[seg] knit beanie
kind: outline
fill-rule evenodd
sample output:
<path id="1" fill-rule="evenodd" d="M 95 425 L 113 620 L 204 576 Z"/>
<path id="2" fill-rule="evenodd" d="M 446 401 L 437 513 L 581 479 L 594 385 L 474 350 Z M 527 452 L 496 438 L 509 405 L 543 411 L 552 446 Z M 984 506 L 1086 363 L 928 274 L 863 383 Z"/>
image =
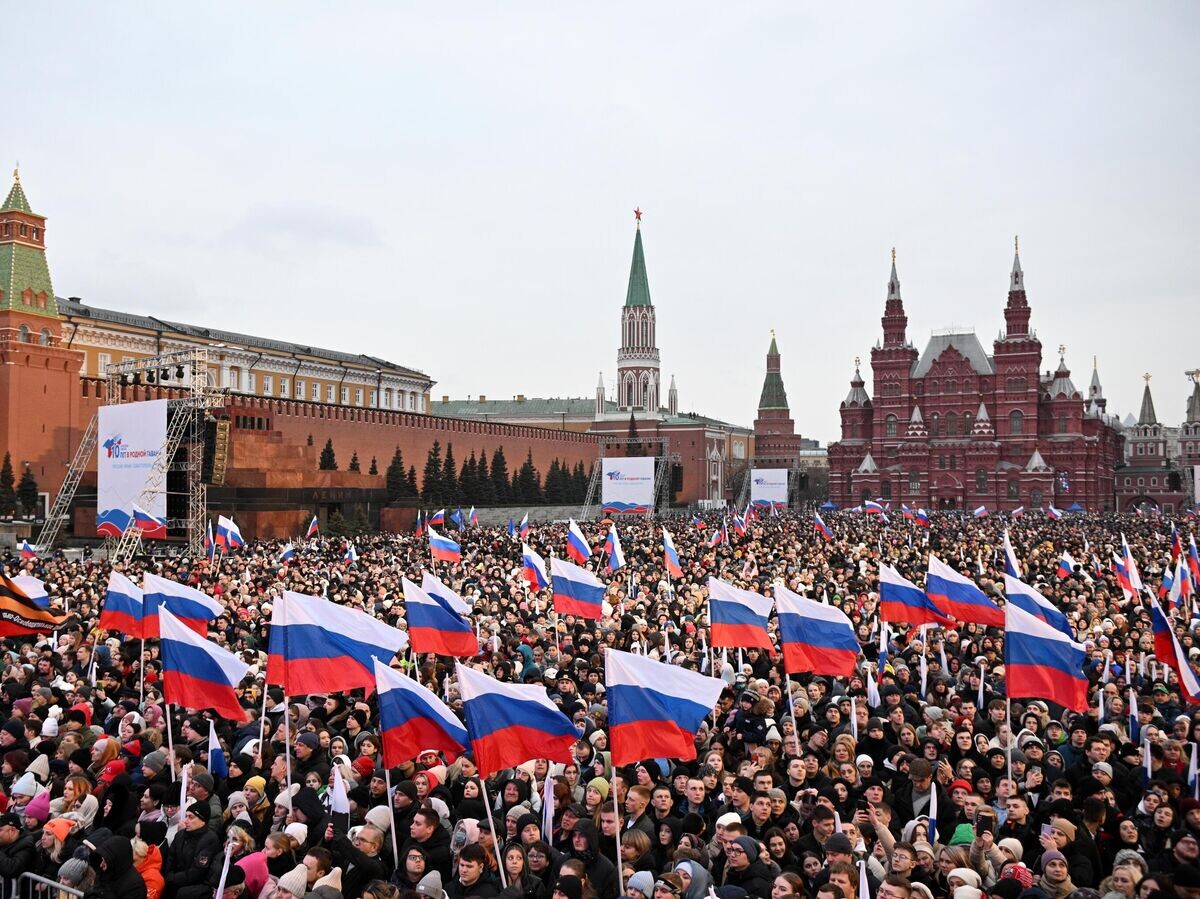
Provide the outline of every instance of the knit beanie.
<path id="1" fill-rule="evenodd" d="M 61 864 L 58 870 L 58 878 L 61 883 L 68 886 L 75 887 L 82 883 L 89 870 L 87 860 L 76 858 L 71 858 Z"/>
<path id="2" fill-rule="evenodd" d="M 1074 841 L 1076 837 L 1076 826 L 1066 818 L 1054 817 L 1050 819 L 1050 826 L 1061 831 L 1067 836 L 1069 841 Z"/>
<path id="3" fill-rule="evenodd" d="M 947 880 L 954 878 L 961 880 L 966 884 L 975 887 L 981 887 L 981 879 L 979 874 L 971 868 L 953 868 L 947 875 Z"/>
<path id="4" fill-rule="evenodd" d="M 605 778 L 597 777 L 589 781 L 587 785 L 590 788 L 594 788 L 602 796 L 602 801 L 606 801 L 609 795 L 610 787 L 609 783 Z"/>
<path id="5" fill-rule="evenodd" d="M 330 872 L 316 881 L 313 886 L 315 890 L 317 887 L 326 886 L 336 889 L 339 893 L 342 892 L 342 867 L 334 867 Z"/>
<path id="6" fill-rule="evenodd" d="M 24 815 L 40 823 L 44 823 L 50 818 L 50 795 L 49 791 L 43 791 L 26 805 L 24 811 Z"/>
<path id="7" fill-rule="evenodd" d="M 369 809 L 365 815 L 365 820 L 387 834 L 390 830 L 391 824 L 391 814 L 389 810 L 386 806 L 376 806 Z"/>
<path id="8" fill-rule="evenodd" d="M 432 870 L 421 879 L 416 888 L 416 893 L 421 896 L 430 899 L 443 899 L 444 895 L 442 880 L 440 874 L 437 870 Z"/>
<path id="9" fill-rule="evenodd" d="M 627 886 L 631 889 L 638 890 L 642 895 L 648 899 L 652 897 L 655 879 L 652 873 L 648 871 L 637 871 L 627 879 Z"/>
<path id="10" fill-rule="evenodd" d="M 1046 850 L 1041 854 L 1040 863 L 1043 870 L 1050 861 L 1058 860 L 1066 863 L 1066 859 L 1063 853 L 1057 850 Z"/>
<path id="11" fill-rule="evenodd" d="M 145 755 L 141 760 L 141 765 L 155 774 L 160 773 L 167 764 L 167 756 L 162 750 L 155 750 Z"/>
<path id="12" fill-rule="evenodd" d="M 22 796 L 31 797 L 37 794 L 37 785 L 34 777 L 30 772 L 26 771 L 17 778 L 13 783 L 9 792 L 11 796 Z"/>
<path id="13" fill-rule="evenodd" d="M 265 794 L 266 786 L 266 781 L 262 776 L 256 775 L 246 779 L 244 783 L 244 789 L 252 789 L 261 796 Z"/>
<path id="14" fill-rule="evenodd" d="M 964 885 L 957 888 L 953 893 L 952 899 L 982 899 L 983 894 L 981 890 L 975 887 Z"/>
<path id="15" fill-rule="evenodd" d="M 302 899 L 307 891 L 307 867 L 303 864 L 299 864 L 280 878 L 277 883 L 278 888 L 290 893 L 298 899 Z"/>
<path id="16" fill-rule="evenodd" d="M 756 840 L 748 836 L 739 836 L 733 842 L 744 850 L 751 863 L 757 861 L 759 850 L 759 846 Z"/>

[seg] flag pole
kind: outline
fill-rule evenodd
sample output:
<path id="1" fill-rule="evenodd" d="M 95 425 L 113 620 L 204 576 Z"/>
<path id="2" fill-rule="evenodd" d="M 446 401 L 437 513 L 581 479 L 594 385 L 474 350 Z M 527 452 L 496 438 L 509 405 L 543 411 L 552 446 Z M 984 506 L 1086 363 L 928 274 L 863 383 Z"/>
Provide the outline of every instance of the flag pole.
<path id="1" fill-rule="evenodd" d="M 610 772 L 610 792 L 617 820 L 617 824 L 615 837 L 617 850 L 617 862 L 616 866 L 619 886 L 618 896 L 625 896 L 625 890 L 621 852 L 621 815 L 617 797 L 615 770 L 614 765 Z"/>
<path id="2" fill-rule="evenodd" d="M 284 708 L 284 712 L 283 716 L 284 726 L 285 760 L 286 785 L 289 798 L 289 803 L 292 796 L 292 791 L 290 739 L 290 707 L 286 693 L 283 698 Z"/>
<path id="3" fill-rule="evenodd" d="M 168 751 L 171 770 L 171 780 L 173 783 L 176 779 L 176 762 L 174 753 L 173 734 L 173 724 L 172 720 L 173 716 L 172 704 L 168 701 L 166 704 L 167 710 L 166 724 L 168 743 Z"/>
<path id="4" fill-rule="evenodd" d="M 263 699 L 262 712 L 260 718 L 259 757 L 258 763 L 261 768 L 263 756 L 262 751 L 262 747 L 265 741 L 265 730 L 267 718 L 267 706 L 269 699 L 269 693 L 268 686 L 264 681 L 263 690 Z"/>
<path id="5" fill-rule="evenodd" d="M 143 636 L 140 641 L 139 670 L 139 707 L 144 706 L 144 669 L 145 647 L 145 639 Z"/>
<path id="6" fill-rule="evenodd" d="M 398 840 L 396 829 L 396 821 L 394 803 L 390 775 L 390 768 L 385 767 L 385 781 L 388 799 L 388 804 L 391 823 L 390 832 L 394 862 L 397 869 L 402 869 L 403 865 L 399 857 Z"/>
<path id="7" fill-rule="evenodd" d="M 501 842 L 497 837 L 494 826 L 491 804 L 487 791 L 486 784 L 486 778 L 481 776 L 480 783 L 489 825 L 492 831 L 493 839 L 493 845 L 499 869 L 503 890 L 508 888 L 507 876 L 504 866 L 501 849 Z"/>

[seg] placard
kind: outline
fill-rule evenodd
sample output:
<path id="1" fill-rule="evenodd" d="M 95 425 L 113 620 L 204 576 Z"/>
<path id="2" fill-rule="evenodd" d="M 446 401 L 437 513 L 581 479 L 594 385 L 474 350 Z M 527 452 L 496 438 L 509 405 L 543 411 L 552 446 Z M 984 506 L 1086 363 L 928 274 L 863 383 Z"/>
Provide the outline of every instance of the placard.
<path id="1" fill-rule="evenodd" d="M 139 501 L 154 464 L 160 455 L 165 442 L 167 419 L 167 399 L 99 407 L 97 446 L 97 532 L 103 536 L 119 537 L 133 521 L 135 504 L 152 518 L 139 521 L 143 537 L 162 539 L 166 537 L 166 508 L 165 477 L 159 490 L 140 505 Z"/>
<path id="2" fill-rule="evenodd" d="M 654 457 L 603 458 L 602 508 L 605 515 L 624 514 L 647 514 L 654 506 Z"/>

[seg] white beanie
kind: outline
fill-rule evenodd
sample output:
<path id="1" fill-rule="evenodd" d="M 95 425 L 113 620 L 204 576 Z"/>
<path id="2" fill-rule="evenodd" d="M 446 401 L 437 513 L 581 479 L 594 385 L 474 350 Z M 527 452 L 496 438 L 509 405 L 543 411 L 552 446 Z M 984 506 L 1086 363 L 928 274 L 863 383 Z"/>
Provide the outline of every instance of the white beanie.
<path id="1" fill-rule="evenodd" d="M 289 836 L 296 840 L 298 844 L 303 845 L 307 842 L 308 829 L 306 824 L 295 822 L 286 826 L 284 832 Z"/>
<path id="2" fill-rule="evenodd" d="M 277 884 L 278 888 L 290 893 L 298 899 L 303 899 L 307 891 L 307 869 L 304 864 L 300 864 L 279 878 Z"/>
<path id="3" fill-rule="evenodd" d="M 57 737 L 59 732 L 59 727 L 57 719 L 53 717 L 49 717 L 42 723 L 41 732 L 41 736 L 47 738 Z"/>
<path id="4" fill-rule="evenodd" d="M 387 834 L 390 830 L 391 822 L 391 814 L 389 810 L 386 806 L 374 806 L 367 811 L 365 815 L 365 820 Z"/>
<path id="5" fill-rule="evenodd" d="M 10 794 L 16 796 L 24 796 L 33 797 L 38 793 L 36 781 L 32 773 L 26 771 L 11 785 Z"/>

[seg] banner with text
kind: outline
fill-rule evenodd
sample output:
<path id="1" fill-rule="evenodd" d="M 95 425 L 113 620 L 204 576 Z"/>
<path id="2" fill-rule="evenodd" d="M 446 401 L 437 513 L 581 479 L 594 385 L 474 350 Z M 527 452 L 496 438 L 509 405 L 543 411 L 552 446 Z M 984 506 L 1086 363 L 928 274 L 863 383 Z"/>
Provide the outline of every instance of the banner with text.
<path id="1" fill-rule="evenodd" d="M 160 489 L 141 505 L 139 501 L 153 466 L 160 454 L 165 441 L 167 420 L 167 400 L 150 401 L 99 407 L 97 447 L 97 532 L 103 536 L 119 537 L 132 523 L 141 528 L 143 537 L 161 539 L 166 538 L 166 489 Z"/>
<path id="2" fill-rule="evenodd" d="M 759 469 L 751 470 L 751 501 L 754 506 L 768 508 L 772 506 L 786 507 L 788 502 L 788 469 Z"/>
<path id="3" fill-rule="evenodd" d="M 646 514 L 652 510 L 654 502 L 654 457 L 603 458 L 602 509 L 605 515 L 622 514 Z"/>

